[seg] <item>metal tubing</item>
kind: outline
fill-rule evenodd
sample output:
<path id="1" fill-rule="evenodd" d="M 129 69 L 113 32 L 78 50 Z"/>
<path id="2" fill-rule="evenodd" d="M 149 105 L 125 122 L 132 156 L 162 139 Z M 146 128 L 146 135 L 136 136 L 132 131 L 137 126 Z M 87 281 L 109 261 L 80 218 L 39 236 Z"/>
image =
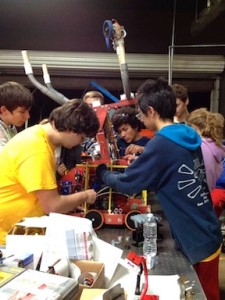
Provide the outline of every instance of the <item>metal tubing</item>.
<path id="1" fill-rule="evenodd" d="M 47 67 L 47 65 L 45 64 L 42 65 L 43 74 L 43 78 L 47 88 L 53 92 L 60 99 L 65 102 L 69 101 L 70 100 L 61 93 L 54 89 L 54 88 L 51 83 L 50 77 Z"/>
<path id="2" fill-rule="evenodd" d="M 169 48 L 169 61 L 168 78 L 168 84 L 171 85 L 172 85 L 172 72 L 173 60 L 174 52 L 174 48 Z M 171 42 L 172 46 L 174 46 L 175 34 L 176 15 L 176 0 L 174 0 L 173 14 L 173 18 L 172 35 Z"/>
<path id="3" fill-rule="evenodd" d="M 211 48 L 218 47 L 225 47 L 225 44 L 204 44 L 200 45 L 170 45 L 169 48 L 168 57 L 169 61 L 168 63 L 169 67 L 168 74 L 168 82 L 171 86 L 172 82 L 172 69 L 174 53 L 174 48 L 208 48 L 213 47 Z"/>
<path id="4" fill-rule="evenodd" d="M 130 88 L 129 81 L 128 66 L 126 62 L 125 64 L 121 64 L 120 67 L 121 73 L 121 77 L 124 89 L 124 92 L 126 96 L 126 99 L 131 99 L 131 93 Z"/>
<path id="5" fill-rule="evenodd" d="M 22 52 L 22 56 L 24 61 L 24 66 L 25 72 L 32 84 L 41 91 L 41 92 L 49 97 L 55 101 L 59 104 L 62 105 L 65 103 L 65 99 L 62 97 L 58 95 L 51 90 L 46 87 L 36 80 L 33 74 L 32 66 L 31 66 L 27 52 L 28 51 L 23 50 Z"/>

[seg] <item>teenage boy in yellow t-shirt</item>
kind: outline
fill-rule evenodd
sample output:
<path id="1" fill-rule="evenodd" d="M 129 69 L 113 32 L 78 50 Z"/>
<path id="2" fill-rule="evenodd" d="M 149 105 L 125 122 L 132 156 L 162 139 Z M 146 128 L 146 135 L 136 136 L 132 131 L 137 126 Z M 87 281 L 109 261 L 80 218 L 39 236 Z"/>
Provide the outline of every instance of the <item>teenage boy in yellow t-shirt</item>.
<path id="1" fill-rule="evenodd" d="M 56 147 L 61 146 L 68 148 L 81 144 L 86 137 L 94 137 L 99 129 L 99 122 L 94 110 L 81 100 L 76 99 L 68 101 L 63 105 L 53 110 L 49 117 L 49 122 L 45 124 L 39 124 L 28 128 L 19 133 L 7 143 L 0 153 L 0 163 L 1 167 L 0 178 L 0 244 L 4 244 L 6 235 L 15 224 L 25 217 L 38 216 L 52 212 L 65 213 L 73 210 L 81 205 L 85 202 L 91 204 L 95 202 L 96 196 L 96 192 L 91 189 L 68 195 L 60 195 L 58 191 L 55 174 L 56 166 L 54 151 Z"/>

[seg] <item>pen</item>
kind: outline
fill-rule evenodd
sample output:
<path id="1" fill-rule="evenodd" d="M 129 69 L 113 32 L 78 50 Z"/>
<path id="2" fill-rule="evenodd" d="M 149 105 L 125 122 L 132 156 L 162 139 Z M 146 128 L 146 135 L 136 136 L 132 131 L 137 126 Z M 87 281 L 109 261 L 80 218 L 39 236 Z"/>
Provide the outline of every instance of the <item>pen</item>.
<path id="1" fill-rule="evenodd" d="M 54 274 L 55 274 L 54 266 L 59 262 L 60 262 L 60 259 L 58 259 L 55 263 L 48 267 L 47 273 Z"/>
<path id="2" fill-rule="evenodd" d="M 43 253 L 41 254 L 36 267 L 36 270 L 39 271 L 40 269 L 42 259 Z"/>
<path id="3" fill-rule="evenodd" d="M 6 257 L 2 257 L 1 255 L 0 260 L 1 265 L 2 264 L 4 260 L 8 259 L 9 258 L 14 256 L 14 254 L 11 255 Z M 2 251 L 1 252 L 2 254 Z"/>

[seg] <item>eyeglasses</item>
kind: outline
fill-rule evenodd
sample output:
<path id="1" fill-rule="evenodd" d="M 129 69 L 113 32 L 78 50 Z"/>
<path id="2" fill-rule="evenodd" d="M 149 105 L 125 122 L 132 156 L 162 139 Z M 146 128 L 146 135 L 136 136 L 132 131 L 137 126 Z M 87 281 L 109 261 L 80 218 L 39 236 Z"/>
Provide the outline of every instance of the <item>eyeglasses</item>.
<path id="1" fill-rule="evenodd" d="M 143 119 L 142 118 L 143 113 L 140 111 L 136 114 L 136 118 L 139 120 Z"/>
<path id="2" fill-rule="evenodd" d="M 120 113 L 116 115 L 118 116 L 116 117 L 121 118 L 127 118 L 129 115 L 126 113 Z"/>

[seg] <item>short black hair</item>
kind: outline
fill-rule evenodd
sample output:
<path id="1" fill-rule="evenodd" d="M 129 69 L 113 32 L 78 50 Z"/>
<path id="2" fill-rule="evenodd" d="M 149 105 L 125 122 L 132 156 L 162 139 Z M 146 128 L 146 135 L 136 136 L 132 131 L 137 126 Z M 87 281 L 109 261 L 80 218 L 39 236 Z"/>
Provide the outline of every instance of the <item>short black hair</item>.
<path id="1" fill-rule="evenodd" d="M 149 106 L 153 107 L 158 113 L 163 120 L 168 119 L 172 120 L 176 112 L 176 98 L 174 93 L 171 87 L 164 78 L 159 78 L 156 80 L 148 79 L 138 88 L 137 93 L 138 106 L 142 112 L 146 115 L 148 110 Z"/>

